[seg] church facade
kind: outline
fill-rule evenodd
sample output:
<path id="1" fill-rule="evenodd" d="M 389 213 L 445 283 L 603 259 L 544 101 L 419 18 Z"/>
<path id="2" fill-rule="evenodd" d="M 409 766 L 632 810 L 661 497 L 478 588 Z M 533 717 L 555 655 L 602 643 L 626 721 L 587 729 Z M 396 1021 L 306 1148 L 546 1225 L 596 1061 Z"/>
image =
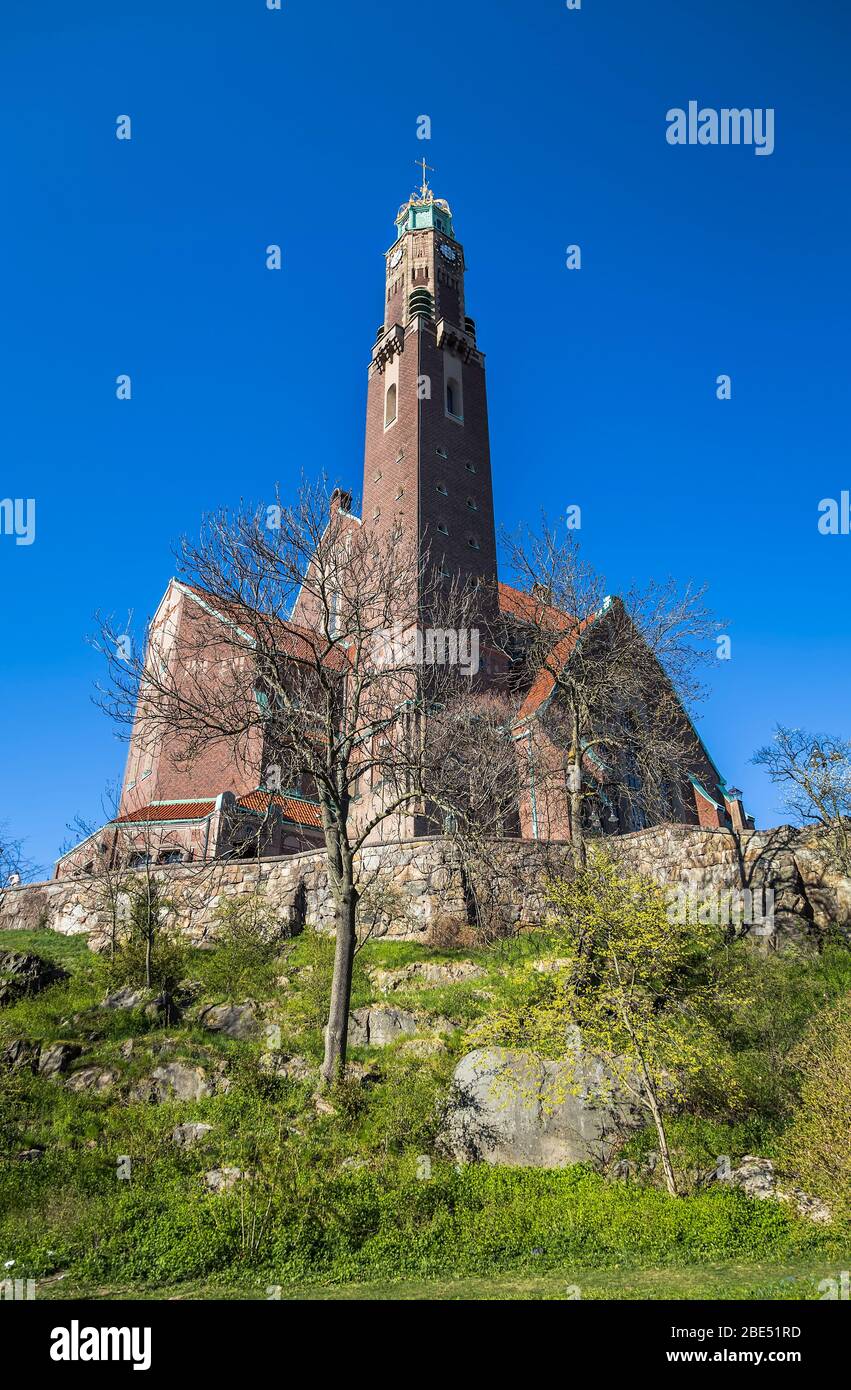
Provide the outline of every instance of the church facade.
<path id="1" fill-rule="evenodd" d="M 368 371 L 361 517 L 351 513 L 351 495 L 337 488 L 330 505 L 354 525 L 384 530 L 401 524 L 438 563 L 442 574 L 480 585 L 486 626 L 520 616 L 530 597 L 499 581 L 489 437 L 485 360 L 465 297 L 466 258 L 448 203 L 434 196 L 424 177 L 422 186 L 398 209 L 394 240 L 385 256 L 383 317 L 372 346 Z M 98 867 L 295 853 L 323 843 L 321 808 L 309 785 L 269 786 L 263 741 L 255 738 L 239 748 L 208 750 L 188 767 L 175 757 L 166 737 L 151 736 L 139 711 L 132 736 L 117 814 L 108 824 L 57 862 L 56 877 L 99 871 Z M 516 692 L 513 734 L 518 752 L 518 801 L 515 834 L 534 839 L 570 839 L 570 810 L 558 749 L 547 735 L 545 712 L 558 693 L 554 675 L 542 670 Z M 692 754 L 686 794 L 678 800 L 675 819 L 695 825 L 739 829 L 750 826 L 738 789 L 728 787 L 689 721 Z M 231 620 L 202 589 L 172 579 L 152 624 L 172 645 L 196 641 L 200 623 L 215 641 L 217 625 Z M 316 617 L 302 598 L 293 609 L 286 639 L 292 651 Z M 592 827 L 608 834 L 640 828 L 642 822 L 613 808 Z M 493 650 L 486 656 L 495 682 L 505 676 L 509 661 Z"/>

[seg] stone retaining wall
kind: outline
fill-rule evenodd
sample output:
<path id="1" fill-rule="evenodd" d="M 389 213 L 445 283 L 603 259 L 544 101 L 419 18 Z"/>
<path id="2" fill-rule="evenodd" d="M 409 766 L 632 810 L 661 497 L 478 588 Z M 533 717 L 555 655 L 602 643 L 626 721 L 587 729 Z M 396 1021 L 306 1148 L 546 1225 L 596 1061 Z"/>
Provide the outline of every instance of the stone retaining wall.
<path id="1" fill-rule="evenodd" d="M 851 931 L 851 880 L 829 872 L 816 840 L 788 827 L 740 834 L 681 826 L 661 826 L 608 841 L 627 864 L 669 886 L 688 885 L 700 898 L 746 887 L 770 886 L 775 894 L 778 932 L 797 935 L 822 932 L 832 925 Z M 240 862 L 163 866 L 153 872 L 177 925 L 198 945 L 215 934 L 219 904 L 251 894 L 260 882 L 271 918 L 322 928 L 331 927 L 333 910 L 323 850 L 255 863 Z M 362 868 L 374 884 L 372 900 L 383 905 L 375 917 L 374 934 L 422 940 L 437 917 L 467 918 L 470 890 L 448 843 L 428 837 L 366 848 Z M 108 939 L 117 884 L 97 878 L 81 877 L 5 889 L 0 896 L 0 929 L 46 927 L 65 934 L 88 933 L 95 949 Z M 490 907 L 511 922 L 535 922 L 540 916 L 547 873 L 559 873 L 570 864 L 570 846 L 564 843 L 505 840 L 498 846 L 498 873 L 489 880 Z"/>
<path id="2" fill-rule="evenodd" d="M 780 936 L 820 933 L 836 928 L 851 934 L 851 880 L 831 870 L 816 833 L 784 825 L 771 830 L 733 832 L 674 825 L 633 833 L 612 842 L 624 859 L 636 870 L 650 875 L 669 887 L 693 888 L 698 900 L 715 899 L 732 890 L 772 889 L 776 930 Z"/>

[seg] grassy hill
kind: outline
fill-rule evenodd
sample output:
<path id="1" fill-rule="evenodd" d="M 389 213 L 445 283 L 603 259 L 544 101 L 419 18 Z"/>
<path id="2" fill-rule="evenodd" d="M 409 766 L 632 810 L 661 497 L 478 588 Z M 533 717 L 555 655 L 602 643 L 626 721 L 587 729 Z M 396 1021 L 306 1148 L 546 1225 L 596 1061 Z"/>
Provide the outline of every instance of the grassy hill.
<path id="1" fill-rule="evenodd" d="M 73 1293 L 253 1297 L 568 1297 L 565 1288 L 579 1286 L 583 1297 L 818 1297 L 818 1282 L 849 1266 L 851 1231 L 842 1220 L 817 1227 L 775 1201 L 756 1201 L 720 1182 L 673 1199 L 651 1184 L 614 1180 L 582 1166 L 557 1170 L 495 1168 L 483 1163 L 456 1164 L 440 1144 L 454 1064 L 471 1047 L 466 1032 L 484 1012 L 510 995 L 516 973 L 543 948 L 537 933 L 481 950 L 438 950 L 385 940 L 368 943 L 358 954 L 352 1008 L 378 1002 L 416 1017 L 415 1029 L 385 1046 L 353 1047 L 351 1075 L 324 1097 L 315 1094 L 333 945 L 314 933 L 267 945 L 232 929 L 216 951 L 178 951 L 170 963 L 179 1011 L 170 1017 L 151 991 L 114 996 L 127 982 L 110 962 L 89 952 L 83 939 L 44 933 L 0 933 L 0 950 L 35 953 L 64 967 L 68 978 L 0 1009 L 0 1261 L 15 1278 L 35 1278 L 39 1297 L 66 1297 Z M 734 1114 L 725 1112 L 723 1098 L 701 1091 L 671 1127 L 681 1173 L 715 1164 L 717 1154 L 780 1153 L 794 1081 L 788 1058 L 810 1019 L 851 987 L 851 959 L 839 948 L 818 958 L 761 961 L 762 1001 L 729 1026 L 741 1090 Z M 653 1143 L 650 1133 L 634 1136 L 624 1152 L 638 1161 Z M 248 1007 L 211 1014 L 205 1010 L 229 1002 Z M 423 964 L 452 968 L 423 979 Z"/>

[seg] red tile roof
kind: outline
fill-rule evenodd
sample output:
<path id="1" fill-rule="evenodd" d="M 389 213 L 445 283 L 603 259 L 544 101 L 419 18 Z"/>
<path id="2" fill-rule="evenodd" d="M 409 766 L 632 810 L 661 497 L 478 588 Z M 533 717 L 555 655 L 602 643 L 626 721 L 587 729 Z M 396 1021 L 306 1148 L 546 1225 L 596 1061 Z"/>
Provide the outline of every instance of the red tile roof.
<path id="1" fill-rule="evenodd" d="M 237 797 L 237 807 L 265 814 L 271 803 L 280 808 L 288 821 L 313 828 L 321 828 L 321 811 L 318 803 L 305 799 L 256 789 Z M 191 801 L 153 803 L 118 817 L 114 824 L 157 823 L 197 820 L 204 819 L 215 810 L 216 798 Z"/>
<path id="2" fill-rule="evenodd" d="M 575 646 L 579 633 L 579 629 L 562 637 L 549 654 L 547 665 L 539 668 L 525 697 L 518 714 L 518 720 L 524 720 L 537 712 L 550 696 L 556 683 L 556 672 L 562 672 Z"/>
<path id="3" fill-rule="evenodd" d="M 320 829 L 322 824 L 320 806 L 316 802 L 277 793 L 271 793 L 262 789 L 255 790 L 239 798 L 239 805 L 247 809 L 263 813 L 273 804 L 281 809 L 286 819 L 297 824 Z"/>
<path id="4" fill-rule="evenodd" d="M 557 630 L 569 622 L 569 615 L 554 606 L 545 603 L 539 598 L 532 594 L 498 582 L 498 599 L 500 611 L 515 617 L 524 622 L 533 623 L 537 626 L 551 626 Z"/>
<path id="5" fill-rule="evenodd" d="M 204 819 L 215 810 L 216 798 L 191 801 L 154 803 L 117 817 L 114 823 L 119 824 L 197 820 Z"/>
<path id="6" fill-rule="evenodd" d="M 578 623 L 566 613 L 531 593 L 519 590 L 501 582 L 497 585 L 500 611 L 536 628 L 563 634 L 550 651 L 546 666 L 539 667 L 525 696 L 517 716 L 519 721 L 528 718 L 539 710 L 551 694 L 556 682 L 555 672 L 560 672 L 567 663 L 579 635 L 589 620 Z"/>

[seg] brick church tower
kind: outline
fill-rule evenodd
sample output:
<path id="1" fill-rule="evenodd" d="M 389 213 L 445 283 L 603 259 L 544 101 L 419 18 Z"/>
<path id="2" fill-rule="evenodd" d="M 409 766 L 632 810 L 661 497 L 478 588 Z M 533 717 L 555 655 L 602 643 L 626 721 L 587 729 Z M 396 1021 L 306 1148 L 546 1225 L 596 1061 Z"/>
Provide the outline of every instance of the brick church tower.
<path id="1" fill-rule="evenodd" d="M 412 535 L 447 575 L 486 580 L 489 592 L 495 592 L 496 553 L 484 357 L 477 347 L 474 320 L 465 314 L 465 250 L 456 238 L 450 206 L 429 189 L 423 160 L 423 185 L 400 209 L 396 218 L 396 238 L 386 254 L 384 319 L 376 337 L 369 368 L 363 494 L 363 520 L 366 525 L 402 525 L 405 534 Z"/>

